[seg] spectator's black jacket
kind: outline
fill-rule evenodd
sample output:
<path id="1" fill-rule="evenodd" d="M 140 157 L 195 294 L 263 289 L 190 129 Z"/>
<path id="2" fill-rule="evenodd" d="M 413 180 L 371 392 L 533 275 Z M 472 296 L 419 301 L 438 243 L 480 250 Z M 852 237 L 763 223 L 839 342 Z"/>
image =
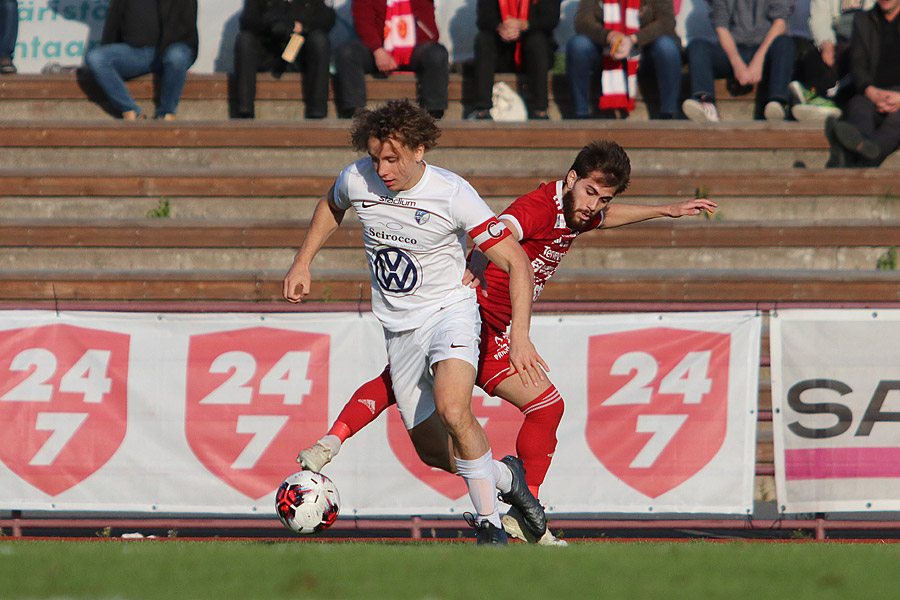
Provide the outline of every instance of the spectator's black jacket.
<path id="1" fill-rule="evenodd" d="M 528 23 L 529 23 L 529 31 L 543 31 L 550 37 L 558 24 L 560 16 L 560 0 L 530 0 Z M 477 28 L 482 31 L 495 31 L 503 21 L 498 0 L 477 0 Z"/>
<path id="2" fill-rule="evenodd" d="M 275 42 L 282 42 L 292 33 L 295 21 L 301 23 L 303 31 L 320 30 L 328 33 L 335 24 L 335 11 L 322 0 L 245 0 L 243 11 L 240 18 L 240 27 L 242 31 L 250 31 L 264 38 L 268 38 Z"/>
<path id="3" fill-rule="evenodd" d="M 883 18 L 883 12 L 877 4 L 868 11 L 857 13 L 854 19 L 853 28 L 853 35 L 850 49 L 851 73 L 856 91 L 860 94 L 864 94 L 867 87 L 873 84 L 878 67 L 878 63 L 881 50 L 877 19 Z M 900 28 L 900 16 L 888 24 Z"/>
<path id="4" fill-rule="evenodd" d="M 199 46 L 199 39 L 197 27 L 197 0 L 160 0 L 159 4 L 160 16 L 160 38 L 159 51 L 163 51 L 171 44 L 177 42 L 183 42 L 192 49 L 196 60 Z M 122 42 L 121 33 L 124 11 L 128 2 L 124 0 L 110 0 L 107 16 L 104 26 L 101 43 L 105 44 L 118 43 Z"/>

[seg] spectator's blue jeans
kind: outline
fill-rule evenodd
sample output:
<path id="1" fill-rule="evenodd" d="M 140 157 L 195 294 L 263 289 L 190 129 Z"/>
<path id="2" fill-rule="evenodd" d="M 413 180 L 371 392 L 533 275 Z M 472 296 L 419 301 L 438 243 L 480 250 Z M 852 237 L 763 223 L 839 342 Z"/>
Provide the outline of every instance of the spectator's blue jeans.
<path id="1" fill-rule="evenodd" d="M 590 102 L 591 74 L 602 67 L 602 48 L 585 35 L 577 34 L 568 41 L 566 48 L 566 67 L 571 93 L 575 118 L 587 118 L 591 111 Z M 659 88 L 660 98 L 660 113 L 672 115 L 676 112 L 680 92 L 682 60 L 679 44 L 673 37 L 662 35 L 642 49 L 641 68 L 646 65 L 645 59 L 649 59 L 655 72 Z"/>
<path id="2" fill-rule="evenodd" d="M 12 58 L 14 51 L 18 33 L 18 5 L 17 0 L 0 0 L 0 57 Z"/>
<path id="3" fill-rule="evenodd" d="M 717 42 L 701 39 L 695 39 L 688 45 L 688 57 L 692 96 L 696 99 L 704 99 L 715 101 L 714 79 L 733 75 L 733 69 L 725 52 Z M 772 43 L 765 57 L 763 77 L 769 83 L 769 99 L 787 103 L 789 99 L 788 86 L 792 78 L 794 65 L 794 42 L 789 35 L 779 35 Z M 737 50 L 747 65 L 753 57 L 758 46 L 737 45 Z"/>
<path id="4" fill-rule="evenodd" d="M 184 43 L 176 42 L 167 47 L 160 57 L 155 47 L 133 47 L 127 44 L 119 43 L 100 45 L 89 51 L 85 57 L 85 63 L 95 79 L 115 109 L 121 112 L 134 111 L 140 115 L 140 108 L 136 105 L 125 84 L 125 80 L 152 73 L 160 73 L 159 103 L 155 116 L 159 117 L 169 114 L 175 114 L 186 79 L 187 72 L 195 58 L 192 50 Z"/>

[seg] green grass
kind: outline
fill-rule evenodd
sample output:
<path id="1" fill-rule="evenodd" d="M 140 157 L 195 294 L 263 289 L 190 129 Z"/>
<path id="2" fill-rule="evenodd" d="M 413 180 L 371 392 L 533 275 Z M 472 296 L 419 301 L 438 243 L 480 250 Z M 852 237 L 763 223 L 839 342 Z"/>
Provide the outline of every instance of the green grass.
<path id="1" fill-rule="evenodd" d="M 567 548 L 545 548 L 516 544 L 504 549 L 478 547 L 468 543 L 429 542 L 413 543 L 274 541 L 14 541 L 0 540 L 0 598 L 7 599 L 198 599 L 272 598 L 472 600 L 583 599 L 605 598 L 645 600 L 649 598 L 707 600 L 717 598 L 766 600 L 770 598 L 804 599 L 895 598 L 900 545 L 807 543 L 689 542 L 685 543 L 615 542 L 575 542 Z"/>

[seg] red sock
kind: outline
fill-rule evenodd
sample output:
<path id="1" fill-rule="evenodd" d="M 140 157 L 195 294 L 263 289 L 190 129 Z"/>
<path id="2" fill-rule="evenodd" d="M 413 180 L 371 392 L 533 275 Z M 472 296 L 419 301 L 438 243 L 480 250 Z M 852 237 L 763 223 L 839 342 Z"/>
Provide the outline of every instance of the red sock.
<path id="1" fill-rule="evenodd" d="M 359 431 L 374 420 L 389 406 L 396 403 L 392 389 L 389 368 L 386 368 L 379 376 L 365 383 L 356 390 L 338 416 L 328 433 L 337 436 L 342 442 Z"/>
<path id="2" fill-rule="evenodd" d="M 537 498 L 539 487 L 543 482 L 550 465 L 557 443 L 556 432 L 563 414 L 564 402 L 557 389 L 552 385 L 534 400 L 520 409 L 526 417 L 517 436 L 516 447 L 517 455 L 523 461 L 526 471 L 526 484 Z"/>

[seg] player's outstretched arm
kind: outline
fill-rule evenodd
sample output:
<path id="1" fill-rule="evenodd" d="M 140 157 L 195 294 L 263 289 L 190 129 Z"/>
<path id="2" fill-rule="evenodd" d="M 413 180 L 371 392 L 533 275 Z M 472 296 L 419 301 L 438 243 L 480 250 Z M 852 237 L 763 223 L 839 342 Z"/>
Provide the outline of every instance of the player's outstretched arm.
<path id="1" fill-rule="evenodd" d="M 549 368 L 532 343 L 529 336 L 532 301 L 534 292 L 534 275 L 530 260 L 519 244 L 511 236 L 503 239 L 485 251 L 486 256 L 500 268 L 509 274 L 511 310 L 510 341 L 510 355 L 511 372 L 517 372 L 525 386 L 535 385 L 546 379 L 545 373 Z"/>
<path id="2" fill-rule="evenodd" d="M 711 215 L 718 207 L 716 203 L 709 199 L 701 198 L 665 205 L 637 205 L 618 203 L 610 204 L 606 210 L 606 215 L 600 228 L 612 228 L 661 217 L 678 218 L 684 216 L 693 216 L 705 212 Z"/>
<path id="3" fill-rule="evenodd" d="M 332 192 L 322 197 L 317 204 L 310 226 L 289 270 L 283 279 L 283 295 L 289 302 L 299 302 L 309 294 L 311 284 L 310 263 L 329 237 L 339 226 L 343 218 L 345 211 L 335 206 L 331 200 Z"/>

